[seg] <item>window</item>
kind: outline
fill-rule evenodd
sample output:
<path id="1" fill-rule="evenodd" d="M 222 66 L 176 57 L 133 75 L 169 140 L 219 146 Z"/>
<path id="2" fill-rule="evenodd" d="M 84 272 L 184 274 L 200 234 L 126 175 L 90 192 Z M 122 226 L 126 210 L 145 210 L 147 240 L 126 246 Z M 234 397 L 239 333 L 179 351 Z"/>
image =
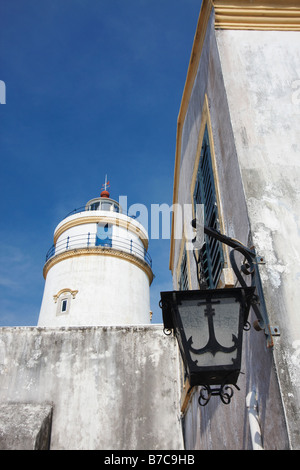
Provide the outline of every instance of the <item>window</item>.
<path id="1" fill-rule="evenodd" d="M 95 211 L 101 210 L 104 211 L 116 212 L 120 212 L 120 208 L 118 203 L 115 201 L 111 200 L 107 198 L 99 197 L 101 198 L 94 199 L 88 202 L 86 206 L 86 210 Z"/>
<path id="2" fill-rule="evenodd" d="M 94 202 L 96 203 L 91 204 L 89 208 L 89 210 L 99 210 L 100 203 L 98 202 Z"/>
<path id="3" fill-rule="evenodd" d="M 53 297 L 54 302 L 57 304 L 56 310 L 56 314 L 57 316 L 61 315 L 65 315 L 69 314 L 71 305 L 72 298 L 74 300 L 78 292 L 78 290 L 72 290 L 68 288 L 65 288 L 61 290 L 55 295 Z"/>
<path id="4" fill-rule="evenodd" d="M 108 224 L 98 224 L 97 228 L 96 241 L 96 246 L 107 246 L 111 247 L 112 245 L 112 226 Z"/>
<path id="5" fill-rule="evenodd" d="M 110 202 L 105 202 L 107 201 L 101 203 L 101 210 L 108 211 L 110 211 L 113 207 L 112 203 Z"/>
<path id="6" fill-rule="evenodd" d="M 57 300 L 57 306 L 56 315 L 58 316 L 62 315 L 66 315 L 69 313 L 70 309 L 71 298 L 71 294 L 69 293 L 64 292 L 64 294 L 59 296 Z"/>
<path id="7" fill-rule="evenodd" d="M 187 255 L 185 247 L 184 250 L 181 264 L 179 274 L 179 290 L 187 290 L 189 289 L 188 284 L 188 278 L 187 259 Z"/>
<path id="8" fill-rule="evenodd" d="M 206 125 L 203 138 L 199 163 L 194 192 L 194 204 L 203 204 L 204 208 L 204 223 L 208 226 L 220 231 L 219 224 L 219 217 L 214 178 L 207 125 Z M 205 235 L 205 243 L 199 254 L 199 261 L 201 272 L 200 276 L 203 287 L 210 288 L 216 288 L 218 284 L 224 264 L 222 246 L 220 242 Z"/>
<path id="9" fill-rule="evenodd" d="M 61 312 L 63 313 L 67 311 L 67 309 L 68 299 L 62 299 L 61 302 Z"/>

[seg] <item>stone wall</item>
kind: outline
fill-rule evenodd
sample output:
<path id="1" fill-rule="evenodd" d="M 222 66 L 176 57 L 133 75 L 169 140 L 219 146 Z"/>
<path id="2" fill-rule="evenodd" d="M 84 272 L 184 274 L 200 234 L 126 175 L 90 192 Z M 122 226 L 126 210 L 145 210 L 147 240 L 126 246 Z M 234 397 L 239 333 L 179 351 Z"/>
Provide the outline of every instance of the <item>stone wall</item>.
<path id="1" fill-rule="evenodd" d="M 53 328 L 25 327 L 0 328 L 0 448 L 21 448 L 39 448 L 46 448 L 36 437 L 45 420 L 44 412 L 48 411 L 47 430 L 51 426 L 50 449 L 131 449 L 182 449 L 183 445 L 180 419 L 179 370 L 177 348 L 174 338 L 164 336 L 161 324 L 152 326 Z M 24 425 L 20 432 L 20 424 L 15 406 L 22 411 Z M 41 433 L 47 436 L 47 431 Z"/>

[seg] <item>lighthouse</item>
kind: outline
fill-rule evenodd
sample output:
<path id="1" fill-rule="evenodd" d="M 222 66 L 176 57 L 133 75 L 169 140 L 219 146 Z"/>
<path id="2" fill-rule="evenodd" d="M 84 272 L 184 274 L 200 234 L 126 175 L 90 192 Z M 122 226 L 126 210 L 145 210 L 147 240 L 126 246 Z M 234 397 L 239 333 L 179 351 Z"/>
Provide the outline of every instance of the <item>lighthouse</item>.
<path id="1" fill-rule="evenodd" d="M 54 243 L 47 253 L 43 273 L 45 280 L 44 292 L 37 326 L 65 327 L 70 326 L 138 325 L 150 323 L 150 286 L 153 278 L 151 257 L 148 252 L 148 234 L 144 227 L 133 217 L 122 212 L 122 208 L 116 200 L 110 198 L 109 185 L 106 178 L 100 196 L 88 201 L 85 206 L 70 213 L 58 224 L 54 232 Z"/>

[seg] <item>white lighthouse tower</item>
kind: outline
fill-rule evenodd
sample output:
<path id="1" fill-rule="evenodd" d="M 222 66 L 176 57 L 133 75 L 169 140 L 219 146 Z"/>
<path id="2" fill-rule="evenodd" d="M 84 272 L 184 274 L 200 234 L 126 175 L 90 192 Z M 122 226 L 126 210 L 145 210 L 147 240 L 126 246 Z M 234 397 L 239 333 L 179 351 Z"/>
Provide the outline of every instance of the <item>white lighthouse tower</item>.
<path id="1" fill-rule="evenodd" d="M 107 179 L 100 197 L 91 200 L 82 208 L 74 211 L 60 222 L 54 232 L 54 243 L 47 254 L 43 272 L 45 280 L 44 293 L 38 322 L 38 326 L 92 326 L 146 324 L 150 324 L 150 286 L 153 279 L 152 264 L 148 250 L 148 234 L 142 225 L 135 219 L 123 213 L 119 203 L 109 197 Z"/>

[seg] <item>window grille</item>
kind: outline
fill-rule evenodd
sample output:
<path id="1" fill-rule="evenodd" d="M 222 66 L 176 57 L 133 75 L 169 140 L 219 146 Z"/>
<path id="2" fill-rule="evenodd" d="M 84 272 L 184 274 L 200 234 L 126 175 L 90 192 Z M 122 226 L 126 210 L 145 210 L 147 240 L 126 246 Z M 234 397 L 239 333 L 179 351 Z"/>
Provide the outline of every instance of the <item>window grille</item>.
<path id="1" fill-rule="evenodd" d="M 208 226 L 220 231 L 219 224 L 219 219 L 217 202 L 211 156 L 207 126 L 206 126 L 203 139 L 199 164 L 194 193 L 194 204 L 202 204 L 204 208 L 204 223 Z M 199 255 L 201 262 L 201 275 L 202 285 L 207 288 L 216 288 L 221 274 L 224 262 L 222 246 L 219 241 L 205 235 L 205 243 Z"/>
<path id="2" fill-rule="evenodd" d="M 180 268 L 179 279 L 179 290 L 188 290 L 188 280 L 187 261 L 187 256 L 185 248 L 184 250 L 182 260 Z"/>

